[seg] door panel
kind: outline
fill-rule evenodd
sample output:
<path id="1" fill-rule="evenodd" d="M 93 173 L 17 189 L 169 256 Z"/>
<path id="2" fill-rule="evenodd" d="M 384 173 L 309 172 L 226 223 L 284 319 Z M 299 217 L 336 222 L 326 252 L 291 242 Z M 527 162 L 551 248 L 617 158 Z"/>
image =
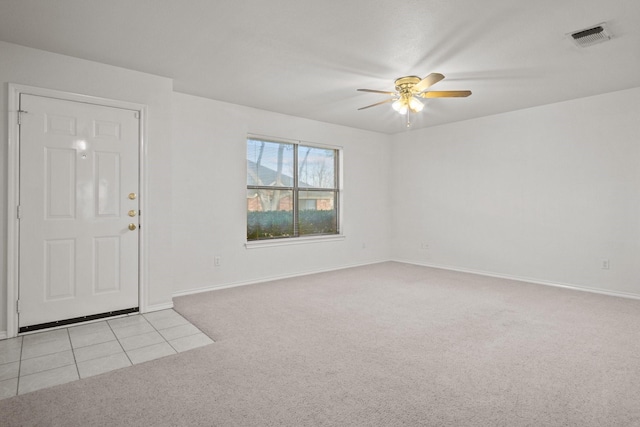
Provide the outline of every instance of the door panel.
<path id="1" fill-rule="evenodd" d="M 20 128 L 20 227 L 19 280 L 20 296 L 19 327 L 23 327 L 106 312 L 138 307 L 138 229 L 129 230 L 129 222 L 138 226 L 138 198 L 128 198 L 129 193 L 138 194 L 139 166 L 139 123 L 135 111 L 65 100 L 21 94 L 19 107 L 24 111 Z M 137 216 L 129 217 L 128 211 L 133 211 Z"/>
<path id="2" fill-rule="evenodd" d="M 121 240 L 119 236 L 113 237 L 98 237 L 94 238 L 94 246 L 95 268 L 94 280 L 93 285 L 95 294 L 106 292 L 118 291 L 120 288 L 120 260 L 121 256 L 120 252 Z"/>
<path id="3" fill-rule="evenodd" d="M 46 179 L 45 186 L 46 209 L 45 218 L 51 220 L 62 218 L 70 219 L 75 218 L 76 195 L 75 188 L 76 181 L 75 174 L 76 170 L 75 159 L 76 155 L 75 150 L 67 149 L 51 149 L 45 146 L 45 160 L 44 171 Z"/>
<path id="4" fill-rule="evenodd" d="M 100 217 L 118 217 L 120 210 L 120 200 L 119 196 L 120 190 L 120 157 L 117 153 L 101 152 L 95 152 L 96 163 L 95 168 L 95 189 L 97 208 L 97 215 Z"/>
<path id="5" fill-rule="evenodd" d="M 54 240 L 45 240 L 44 268 L 45 290 L 45 302 L 71 298 L 75 297 L 76 283 L 76 262 L 75 239 L 58 239 Z"/>

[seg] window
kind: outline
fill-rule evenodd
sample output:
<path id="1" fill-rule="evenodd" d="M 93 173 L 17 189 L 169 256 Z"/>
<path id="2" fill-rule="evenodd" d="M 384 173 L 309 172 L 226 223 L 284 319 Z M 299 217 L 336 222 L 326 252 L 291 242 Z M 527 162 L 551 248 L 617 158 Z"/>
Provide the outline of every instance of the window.
<path id="1" fill-rule="evenodd" d="M 305 145 L 301 143 L 268 140 L 249 137 L 247 141 L 247 241 L 323 235 L 334 235 L 339 233 L 338 214 L 339 191 L 338 178 L 339 150 Z"/>

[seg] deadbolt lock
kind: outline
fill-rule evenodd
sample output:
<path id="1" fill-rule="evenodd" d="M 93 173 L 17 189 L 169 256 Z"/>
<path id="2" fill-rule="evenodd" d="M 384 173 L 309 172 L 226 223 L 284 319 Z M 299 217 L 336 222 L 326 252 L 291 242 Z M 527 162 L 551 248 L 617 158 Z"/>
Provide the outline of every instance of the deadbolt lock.
<path id="1" fill-rule="evenodd" d="M 128 227 L 129 229 L 129 230 L 133 231 L 136 230 L 137 227 L 136 226 L 134 223 L 130 223 Z"/>
<path id="2" fill-rule="evenodd" d="M 136 215 L 136 211 L 134 210 L 129 210 L 128 212 L 128 216 L 133 217 L 137 216 Z"/>

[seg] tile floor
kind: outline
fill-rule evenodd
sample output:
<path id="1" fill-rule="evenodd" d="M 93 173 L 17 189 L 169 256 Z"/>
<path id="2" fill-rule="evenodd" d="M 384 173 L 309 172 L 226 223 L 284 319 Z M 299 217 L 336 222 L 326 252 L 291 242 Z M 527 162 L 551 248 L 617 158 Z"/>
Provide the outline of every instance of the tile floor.
<path id="1" fill-rule="evenodd" d="M 177 353 L 213 343 L 211 339 L 172 309 L 142 314 L 133 314 L 123 317 L 27 335 L 0 341 L 0 400 L 17 395 L 99 374 Z"/>

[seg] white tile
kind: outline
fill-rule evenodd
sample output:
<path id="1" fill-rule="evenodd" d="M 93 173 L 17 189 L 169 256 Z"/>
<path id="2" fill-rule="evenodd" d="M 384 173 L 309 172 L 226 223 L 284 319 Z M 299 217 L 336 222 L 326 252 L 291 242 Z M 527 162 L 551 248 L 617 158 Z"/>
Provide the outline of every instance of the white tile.
<path id="1" fill-rule="evenodd" d="M 29 375 L 19 377 L 19 383 L 18 394 L 22 394 L 49 387 L 73 381 L 79 379 L 77 368 L 75 365 L 70 365 L 62 367 Z"/>
<path id="2" fill-rule="evenodd" d="M 174 316 L 179 314 L 172 309 L 166 309 L 164 310 L 156 311 L 148 313 L 144 313 L 143 316 L 149 320 L 156 320 L 160 319 Z"/>
<path id="3" fill-rule="evenodd" d="M 108 331 L 112 330 L 111 329 L 105 320 L 99 322 L 93 323 L 72 327 L 68 329 L 72 342 L 75 335 L 76 336 L 91 334 Z"/>
<path id="4" fill-rule="evenodd" d="M 160 343 L 165 341 L 163 337 L 156 331 L 153 331 L 148 333 L 129 337 L 120 340 L 120 342 L 125 351 L 127 351 L 147 346 L 154 344 Z"/>
<path id="5" fill-rule="evenodd" d="M 103 331 L 81 335 L 72 335 L 71 340 L 73 348 L 85 347 L 91 345 L 93 345 L 116 340 L 116 338 L 112 331 L 109 329 Z"/>
<path id="6" fill-rule="evenodd" d="M 12 362 L 19 361 L 21 353 L 22 347 L 22 337 L 10 339 L 0 341 L 0 364 L 4 364 Z"/>
<path id="7" fill-rule="evenodd" d="M 169 341 L 170 344 L 179 352 L 185 351 L 210 344 L 211 344 L 215 341 L 212 340 L 203 333 L 198 334 L 184 337 Z"/>
<path id="8" fill-rule="evenodd" d="M 33 344 L 25 342 L 23 346 L 21 359 L 23 360 L 64 351 L 71 349 L 71 345 L 68 336 L 67 336 L 66 340 L 58 340 Z"/>
<path id="9" fill-rule="evenodd" d="M 68 340 L 68 332 L 66 328 L 62 329 L 41 332 L 23 336 L 23 343 L 26 347 L 26 345 L 35 345 L 43 343 L 50 342 L 63 341 Z"/>
<path id="10" fill-rule="evenodd" d="M 14 378 L 8 380 L 0 381 L 0 399 L 3 399 L 15 396 L 17 395 L 18 382 L 18 378 Z"/>
<path id="11" fill-rule="evenodd" d="M 133 325 L 122 327 L 113 327 L 113 330 L 118 339 L 122 339 L 146 333 L 156 331 L 145 319 L 144 323 L 140 323 Z"/>
<path id="12" fill-rule="evenodd" d="M 0 340 L 0 353 L 6 350 L 18 348 L 21 348 L 23 337 L 18 337 L 16 338 L 7 339 L 3 340 Z"/>
<path id="13" fill-rule="evenodd" d="M 9 363 L 0 365 L 0 381 L 18 377 L 19 373 L 20 363 L 19 361 Z"/>
<path id="14" fill-rule="evenodd" d="M 114 354 L 107 356 L 78 363 L 78 369 L 81 378 L 85 378 L 125 367 L 131 366 L 131 362 L 124 352 L 119 354 Z"/>
<path id="15" fill-rule="evenodd" d="M 156 344 L 128 351 L 127 350 L 127 354 L 134 365 L 136 364 L 163 357 L 171 355 L 177 352 L 166 342 L 163 342 Z"/>
<path id="16" fill-rule="evenodd" d="M 115 354 L 120 353 L 125 353 L 118 341 L 110 341 L 108 342 L 102 343 L 85 347 L 77 348 L 73 350 L 75 355 L 76 362 L 78 363 Z"/>
<path id="17" fill-rule="evenodd" d="M 140 315 L 131 315 L 133 316 L 128 316 L 120 318 L 108 320 L 108 324 L 113 328 L 121 328 L 125 327 L 132 326 L 142 323 L 147 323 L 146 319 Z"/>
<path id="18" fill-rule="evenodd" d="M 91 376 L 166 356 L 209 344 L 214 342 L 174 310 L 169 309 L 143 315 L 135 314 L 119 318 L 28 335 L 21 337 L 0 341 L 0 399 L 16 395 L 16 389 L 21 394 Z"/>
<path id="19" fill-rule="evenodd" d="M 158 330 L 163 329 L 169 328 L 186 324 L 189 324 L 188 320 L 177 314 L 161 318 L 157 319 L 148 319 L 151 324 Z"/>
<path id="20" fill-rule="evenodd" d="M 28 359 L 22 361 L 20 368 L 20 375 L 23 376 L 32 374 L 69 365 L 76 364 L 71 350 L 66 351 Z"/>
<path id="21" fill-rule="evenodd" d="M 202 332 L 192 324 L 188 323 L 183 325 L 177 326 L 171 328 L 159 330 L 159 333 L 168 341 L 179 338 L 197 334 Z"/>

